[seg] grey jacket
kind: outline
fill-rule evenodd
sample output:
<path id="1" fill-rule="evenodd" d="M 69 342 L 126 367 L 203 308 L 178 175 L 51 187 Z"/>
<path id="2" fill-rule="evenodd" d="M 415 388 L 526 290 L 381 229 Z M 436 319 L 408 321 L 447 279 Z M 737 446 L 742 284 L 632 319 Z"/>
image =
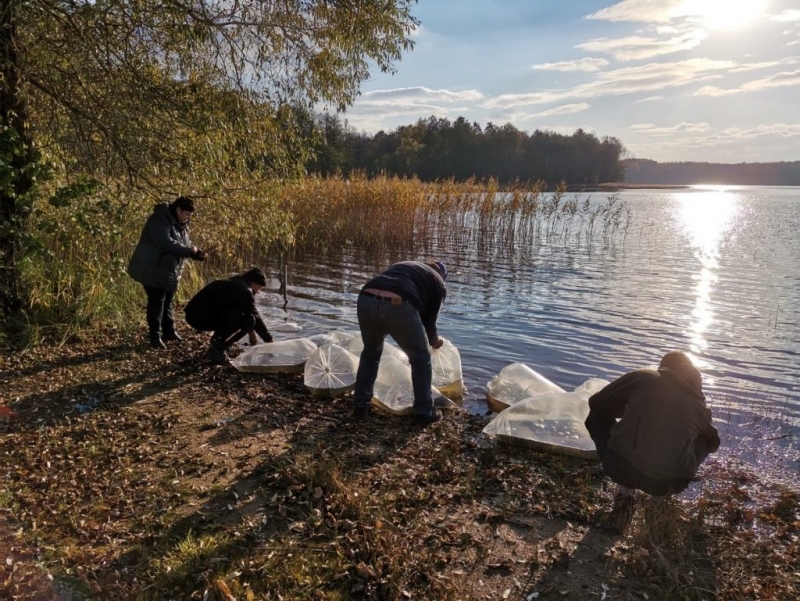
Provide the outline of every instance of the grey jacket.
<path id="1" fill-rule="evenodd" d="M 161 290 L 176 291 L 185 262 L 192 255 L 192 246 L 189 236 L 189 227 L 176 219 L 167 203 L 160 203 L 155 206 L 142 231 L 139 241 L 130 261 L 127 272 L 135 280 L 146 286 Z"/>
<path id="2" fill-rule="evenodd" d="M 611 429 L 608 447 L 646 475 L 656 479 L 692 478 L 700 464 L 708 454 L 717 450 L 720 443 L 718 432 L 712 425 L 711 415 L 702 392 L 700 373 L 693 367 L 686 366 L 680 369 L 638 370 L 627 374 L 614 381 L 589 399 L 590 410 L 596 417 L 615 418 L 619 420 Z"/>

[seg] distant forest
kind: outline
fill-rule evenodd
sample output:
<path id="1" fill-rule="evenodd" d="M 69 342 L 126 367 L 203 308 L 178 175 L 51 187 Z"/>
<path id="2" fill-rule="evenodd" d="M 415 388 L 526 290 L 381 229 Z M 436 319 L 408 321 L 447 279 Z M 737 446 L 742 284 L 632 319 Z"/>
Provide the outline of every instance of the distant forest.
<path id="1" fill-rule="evenodd" d="M 623 161 L 625 171 L 624 182 L 632 184 L 686 185 L 697 184 L 762 185 L 800 185 L 800 161 L 789 162 L 724 164 L 688 162 L 659 163 L 655 161 L 643 159 L 628 159 Z"/>
<path id="2" fill-rule="evenodd" d="M 621 142 L 613 137 L 599 138 L 580 129 L 569 135 L 537 130 L 529 134 L 509 124 L 499 126 L 489 123 L 484 127 L 460 117 L 453 122 L 443 118 L 420 119 L 416 124 L 399 127 L 389 132 L 381 131 L 374 135 L 356 132 L 335 115 L 324 114 L 309 118 L 306 124 L 308 137 L 317 139 L 315 157 L 305 165 L 308 172 L 323 175 L 338 173 L 346 175 L 357 169 L 371 175 L 382 173 L 401 176 L 416 176 L 425 182 L 452 178 L 458 181 L 494 178 L 503 183 L 543 180 L 551 187 L 563 181 L 571 185 L 587 185 L 621 181 L 623 174 L 622 158 L 625 150 Z"/>

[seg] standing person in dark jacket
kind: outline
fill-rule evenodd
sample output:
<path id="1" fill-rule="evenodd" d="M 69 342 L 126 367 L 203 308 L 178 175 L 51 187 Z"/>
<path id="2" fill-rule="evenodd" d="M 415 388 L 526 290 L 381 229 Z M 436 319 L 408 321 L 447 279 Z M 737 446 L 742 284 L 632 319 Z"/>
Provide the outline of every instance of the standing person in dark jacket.
<path id="1" fill-rule="evenodd" d="M 255 343 L 255 332 L 265 343 L 274 341 L 258 312 L 254 298 L 267 284 L 264 272 L 258 268 L 254 268 L 242 274 L 229 279 L 213 281 L 198 292 L 185 307 L 186 322 L 195 329 L 201 331 L 213 331 L 209 349 L 206 354 L 206 358 L 213 363 L 222 364 L 226 362 L 225 352 L 235 342 L 249 333 L 251 343 Z"/>
<path id="2" fill-rule="evenodd" d="M 436 323 L 441 305 L 446 295 L 447 267 L 440 261 L 408 261 L 395 264 L 371 280 L 362 289 L 357 300 L 357 315 L 364 348 L 361 355 L 354 391 L 354 416 L 361 418 L 368 414 L 385 338 L 390 334 L 407 356 L 411 365 L 415 418 L 422 423 L 431 423 L 441 419 L 441 412 L 435 409 L 431 395 L 432 371 L 430 347 L 440 348 L 444 341 L 438 336 Z"/>
<path id="3" fill-rule="evenodd" d="M 585 424 L 596 446 L 605 474 L 621 486 L 614 505 L 627 504 L 631 510 L 635 488 L 657 496 L 676 494 L 684 490 L 693 479 L 701 462 L 719 447 L 720 440 L 702 391 L 701 376 L 687 355 L 679 351 L 672 351 L 663 356 L 658 370 L 642 369 L 624 375 L 604 388 L 589 399 L 590 412 Z"/>
<path id="4" fill-rule="evenodd" d="M 172 305 L 185 262 L 189 258 L 200 261 L 204 260 L 206 254 L 191 243 L 189 235 L 189 220 L 195 209 L 194 200 L 188 197 L 181 196 L 175 199 L 171 204 L 161 203 L 155 206 L 142 231 L 139 241 L 128 266 L 128 274 L 144 286 L 147 297 L 146 319 L 149 330 L 150 345 L 154 348 L 161 349 L 166 348 L 163 341 L 180 341 L 181 337 L 176 333 Z"/>

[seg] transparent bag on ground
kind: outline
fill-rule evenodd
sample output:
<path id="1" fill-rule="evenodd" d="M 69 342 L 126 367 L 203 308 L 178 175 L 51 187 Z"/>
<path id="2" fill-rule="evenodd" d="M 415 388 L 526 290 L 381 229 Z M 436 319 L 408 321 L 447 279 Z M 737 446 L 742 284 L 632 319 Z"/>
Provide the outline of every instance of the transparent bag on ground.
<path id="1" fill-rule="evenodd" d="M 461 361 L 459 351 L 449 340 L 444 339 L 443 345 L 438 349 L 431 349 L 432 377 L 433 386 L 437 388 L 441 394 L 450 398 L 459 398 L 463 396 L 464 392 L 462 369 Z"/>
<path id="2" fill-rule="evenodd" d="M 308 358 L 316 350 L 317 345 L 308 338 L 295 339 L 269 343 L 263 343 L 249 348 L 232 360 L 231 364 L 240 371 L 246 372 L 269 373 L 276 373 L 280 372 L 291 373 L 303 371 L 304 366 Z"/>
<path id="3" fill-rule="evenodd" d="M 333 331 L 314 335 L 309 337 L 309 339 L 320 347 L 327 344 L 335 344 L 340 346 L 346 349 L 355 336 L 361 337 L 358 332 L 348 331 Z"/>
<path id="4" fill-rule="evenodd" d="M 372 404 L 381 409 L 395 415 L 411 415 L 413 411 L 413 405 L 414 397 L 410 366 L 398 357 L 393 355 L 384 353 L 381 359 L 375 384 L 373 390 Z M 439 391 L 432 387 L 432 397 L 435 398 L 442 395 Z"/>
<path id="5" fill-rule="evenodd" d="M 306 361 L 304 369 L 304 384 L 314 395 L 322 395 L 337 396 L 352 390 L 355 383 L 358 366 L 358 359 L 351 353 L 344 348 L 336 344 L 324 344 L 316 349 Z"/>
<path id="6" fill-rule="evenodd" d="M 588 399 L 590 395 L 586 390 L 578 392 L 547 394 L 523 399 L 500 413 L 484 428 L 483 433 L 501 442 L 540 449 L 555 453 L 585 458 L 596 458 L 595 446 L 585 427 L 584 423 L 589 412 Z"/>
<path id="7" fill-rule="evenodd" d="M 382 358 L 388 355 L 398 358 L 408 365 L 408 359 L 405 353 L 398 347 L 388 342 L 388 340 L 384 342 Z M 360 332 L 354 336 L 346 346 L 347 350 L 354 354 L 359 359 L 364 347 Z"/>
<path id="8" fill-rule="evenodd" d="M 502 411 L 508 407 L 526 398 L 539 395 L 567 392 L 565 390 L 538 373 L 523 363 L 512 363 L 505 367 L 487 383 L 487 399 L 490 408 L 495 411 Z"/>

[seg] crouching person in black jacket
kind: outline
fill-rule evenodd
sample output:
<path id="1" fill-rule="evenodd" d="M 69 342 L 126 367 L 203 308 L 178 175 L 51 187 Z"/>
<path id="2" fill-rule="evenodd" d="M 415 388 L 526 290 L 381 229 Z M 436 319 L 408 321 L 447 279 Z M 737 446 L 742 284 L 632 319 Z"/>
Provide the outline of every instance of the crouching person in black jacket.
<path id="1" fill-rule="evenodd" d="M 229 279 L 213 281 L 200 290 L 186 305 L 185 314 L 187 323 L 196 330 L 213 332 L 206 358 L 214 364 L 224 364 L 226 360 L 226 350 L 246 334 L 250 334 L 251 343 L 255 342 L 255 333 L 265 342 L 273 342 L 272 338 L 257 310 L 254 297 L 266 286 L 266 276 L 260 268 L 254 268 L 242 274 Z"/>

